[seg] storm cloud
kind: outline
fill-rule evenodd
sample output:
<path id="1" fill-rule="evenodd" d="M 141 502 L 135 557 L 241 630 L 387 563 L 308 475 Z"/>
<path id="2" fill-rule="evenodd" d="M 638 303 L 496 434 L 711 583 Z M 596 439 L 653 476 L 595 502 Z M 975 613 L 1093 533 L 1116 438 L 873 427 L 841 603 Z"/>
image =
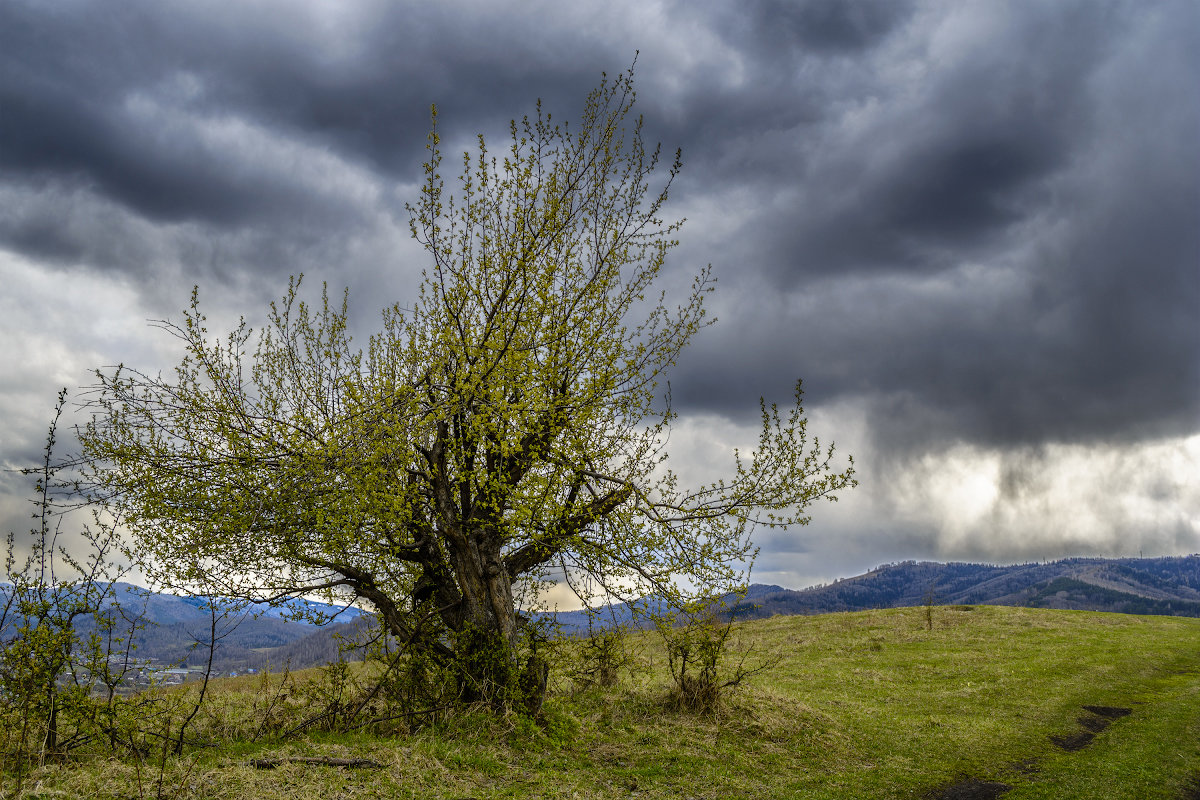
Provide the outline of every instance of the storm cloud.
<path id="1" fill-rule="evenodd" d="M 664 281 L 679 286 L 707 262 L 720 278 L 711 306 L 720 322 L 701 332 L 671 377 L 673 398 L 693 438 L 677 437 L 686 465 L 718 463 L 731 446 L 752 443 L 759 397 L 786 402 L 802 377 L 816 432 L 855 453 L 864 484 L 802 532 L 765 537 L 760 570 L 792 585 L 906 557 L 1013 559 L 1094 553 L 1200 550 L 1200 321 L 1200 55 L 1200 11 L 1187 0 L 1031 3 L 838 1 L 523 3 L 250 2 L 221 7 L 189 2 L 12 2 L 0 6 L 0 320 L 0 461 L 11 467 L 35 460 L 57 386 L 86 384 L 88 369 L 121 361 L 167 367 L 176 354 L 144 322 L 178 314 L 195 283 L 218 318 L 255 317 L 296 272 L 349 289 L 365 330 L 378 307 L 412 296 L 424 253 L 409 239 L 405 203 L 415 198 L 433 103 L 449 149 L 468 146 L 477 131 L 500 140 L 510 118 L 532 113 L 538 97 L 557 119 L 572 119 L 599 76 L 636 64 L 639 106 L 651 136 L 685 157 L 670 207 L 687 221 Z M 23 529 L 19 482 L 9 473 L 1 490 L 5 529 Z"/>

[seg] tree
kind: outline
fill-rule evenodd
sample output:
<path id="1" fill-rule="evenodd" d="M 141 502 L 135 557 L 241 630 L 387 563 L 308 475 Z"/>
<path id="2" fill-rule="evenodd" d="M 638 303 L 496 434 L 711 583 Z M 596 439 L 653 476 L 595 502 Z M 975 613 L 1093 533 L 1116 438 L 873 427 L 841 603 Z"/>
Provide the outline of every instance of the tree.
<path id="1" fill-rule="evenodd" d="M 66 390 L 61 390 L 50 425 L 40 467 L 19 470 L 22 474 L 36 477 L 33 519 L 37 521 L 29 536 L 30 552 L 19 562 L 13 532 L 8 533 L 0 582 L 0 699 L 0 727 L 7 732 L 0 750 L 0 774 L 8 772 L 11 757 L 17 787 L 27 759 L 59 755 L 112 728 L 108 723 L 116 714 L 112 688 L 123 673 L 138 623 L 127 618 L 118 604 L 117 583 L 126 572 L 113 562 L 121 547 L 115 528 L 97 519 L 95 528 L 84 526 L 78 535 L 87 550 L 74 555 L 60 541 L 61 515 L 67 510 L 55 495 L 67 488 L 53 457 L 59 423 L 66 400 Z M 93 698 L 93 692 L 102 686 L 109 690 L 106 698 Z M 118 617 L 130 625 L 127 632 L 118 631 Z"/>
<path id="2" fill-rule="evenodd" d="M 808 440 L 798 386 L 795 406 L 785 414 L 763 404 L 759 444 L 746 458 L 735 454 L 730 479 L 686 490 L 668 468 L 666 446 L 674 415 L 660 381 L 679 353 L 706 322 L 703 302 L 713 283 L 709 267 L 699 272 L 684 300 L 673 308 L 654 286 L 681 224 L 659 217 L 681 164 L 678 151 L 654 190 L 661 149 L 644 147 L 631 70 L 591 91 L 578 128 L 555 124 L 542 110 L 511 125 L 509 151 L 497 160 L 480 135 L 476 153 L 464 153 L 456 192 L 444 185 L 436 111 L 420 198 L 409 210 L 413 234 L 431 258 L 413 308 L 391 307 L 365 351 L 353 349 L 347 330 L 347 301 L 308 306 L 295 279 L 256 339 L 245 321 L 222 339 L 211 338 L 195 292 L 182 322 L 158 325 L 181 340 L 187 354 L 170 378 L 125 368 L 99 372 L 94 418 L 81 435 L 93 482 L 122 517 L 163 582 L 263 600 L 316 592 L 347 594 L 372 605 L 391 634 L 459 665 L 468 696 L 504 701 L 518 683 L 519 597 L 530 597 L 554 570 L 587 600 L 602 596 L 678 598 L 687 587 L 710 589 L 736 584 L 755 551 L 749 535 L 754 525 L 803 525 L 808 505 L 853 484 L 853 468 L 833 469 L 833 449 Z"/>

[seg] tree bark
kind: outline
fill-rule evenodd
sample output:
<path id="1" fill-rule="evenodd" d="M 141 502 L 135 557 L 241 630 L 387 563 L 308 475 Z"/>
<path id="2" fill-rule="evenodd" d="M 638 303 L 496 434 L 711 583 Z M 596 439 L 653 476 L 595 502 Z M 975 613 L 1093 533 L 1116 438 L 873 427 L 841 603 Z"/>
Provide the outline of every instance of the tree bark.
<path id="1" fill-rule="evenodd" d="M 455 634 L 456 667 L 459 671 L 460 688 L 466 700 L 487 702 L 497 705 L 511 704 L 520 694 L 520 671 L 517 659 L 518 627 L 512 592 L 511 579 L 500 555 L 499 536 L 487 527 L 471 531 L 456 542 L 451 556 L 462 597 Z"/>

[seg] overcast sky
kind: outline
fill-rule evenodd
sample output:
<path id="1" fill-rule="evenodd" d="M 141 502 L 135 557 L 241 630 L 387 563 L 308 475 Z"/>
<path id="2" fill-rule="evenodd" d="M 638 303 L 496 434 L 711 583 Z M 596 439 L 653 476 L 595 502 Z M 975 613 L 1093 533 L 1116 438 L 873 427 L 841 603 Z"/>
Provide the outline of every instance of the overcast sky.
<path id="1" fill-rule="evenodd" d="M 838 504 L 816 507 L 809 528 L 764 536 L 754 580 L 799 587 L 903 559 L 1018 561 L 1078 555 L 1186 554 L 1200 550 L 1200 7 L 1192 0 L 972 2 L 949 0 L 670 2 L 215 2 L 6 0 L 0 4 L 0 460 L 6 468 L 36 462 L 58 387 L 86 385 L 90 368 L 122 362 L 153 369 L 173 365 L 181 353 L 145 320 L 179 317 L 195 283 L 215 325 L 260 316 L 294 273 L 349 289 L 357 327 L 368 333 L 383 306 L 412 297 L 425 254 L 409 237 L 404 202 L 415 199 L 432 102 L 451 151 L 482 131 L 499 144 L 509 118 L 532 112 L 537 97 L 559 118 L 575 117 L 602 71 L 621 72 L 637 57 L 638 106 L 651 138 L 684 150 L 684 172 L 672 194 L 673 214 L 688 219 L 664 282 L 675 286 L 710 262 L 720 282 L 711 306 L 720 322 L 700 334 L 670 379 L 681 422 L 672 440 L 680 470 L 695 479 L 727 469 L 730 447 L 753 442 L 758 397 L 787 403 L 796 378 L 804 378 L 812 431 L 856 458 L 861 485 Z M 27 482 L 8 472 L 0 476 L 0 529 L 28 530 Z"/>

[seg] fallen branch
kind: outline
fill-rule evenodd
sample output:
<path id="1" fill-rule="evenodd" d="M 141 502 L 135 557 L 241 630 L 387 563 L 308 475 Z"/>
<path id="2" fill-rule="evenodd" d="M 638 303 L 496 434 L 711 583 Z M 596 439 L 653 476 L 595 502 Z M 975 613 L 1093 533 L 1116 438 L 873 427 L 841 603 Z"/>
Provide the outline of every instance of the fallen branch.
<path id="1" fill-rule="evenodd" d="M 274 758 L 252 759 L 249 763 L 257 769 L 272 769 L 286 763 L 295 763 L 314 764 L 337 767 L 354 768 L 384 768 L 384 764 L 365 758 L 306 757 L 284 757 L 282 758 Z"/>

